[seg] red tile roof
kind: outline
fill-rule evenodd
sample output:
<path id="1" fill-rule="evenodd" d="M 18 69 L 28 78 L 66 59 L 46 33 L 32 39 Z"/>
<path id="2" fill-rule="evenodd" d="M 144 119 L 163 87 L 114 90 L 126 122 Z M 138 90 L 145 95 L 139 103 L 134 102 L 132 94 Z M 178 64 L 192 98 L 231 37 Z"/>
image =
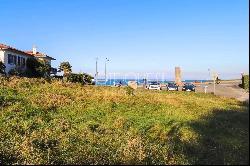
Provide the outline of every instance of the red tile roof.
<path id="1" fill-rule="evenodd" d="M 0 49 L 7 49 L 19 52 L 20 53 L 30 56 L 32 55 L 26 53 L 26 52 L 23 51 L 12 47 L 7 45 L 3 44 L 0 43 Z"/>
<path id="2" fill-rule="evenodd" d="M 33 51 L 25 51 L 19 50 L 10 46 L 3 44 L 0 43 L 0 49 L 8 49 L 16 51 L 24 54 L 30 56 L 40 57 L 44 57 L 48 58 L 52 60 L 56 60 L 55 59 L 49 56 L 48 56 L 45 54 L 38 52 L 35 53 L 37 54 L 33 54 Z"/>
<path id="3" fill-rule="evenodd" d="M 31 55 L 38 56 L 44 56 L 45 54 L 38 52 L 35 53 L 37 54 L 33 54 L 33 51 L 24 51 L 27 53 Z"/>
<path id="4" fill-rule="evenodd" d="M 0 49 L 4 48 L 8 48 L 10 46 L 5 45 L 0 43 Z"/>
<path id="5" fill-rule="evenodd" d="M 53 58 L 49 56 L 48 56 L 45 54 L 38 52 L 35 53 L 37 54 L 33 54 L 33 51 L 24 51 L 27 53 L 33 56 L 38 57 L 44 57 L 48 58 L 52 60 L 57 60 Z"/>

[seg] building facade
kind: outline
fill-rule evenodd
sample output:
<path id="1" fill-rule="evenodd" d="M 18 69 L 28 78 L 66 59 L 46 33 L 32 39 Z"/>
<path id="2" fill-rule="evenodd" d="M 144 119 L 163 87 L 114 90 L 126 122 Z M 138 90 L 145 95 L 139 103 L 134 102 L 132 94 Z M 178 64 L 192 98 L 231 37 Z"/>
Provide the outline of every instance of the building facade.
<path id="1" fill-rule="evenodd" d="M 43 53 L 37 52 L 36 48 L 34 46 L 32 50 L 33 51 L 23 51 L 9 46 L 4 44 L 0 44 L 0 61 L 4 63 L 6 67 L 5 72 L 8 74 L 11 69 L 13 69 L 26 70 L 27 68 L 26 63 L 28 58 L 35 58 L 48 64 L 51 65 L 51 60 L 55 60 L 55 59 Z M 56 74 L 57 70 L 55 68 L 51 68 L 51 74 Z"/>

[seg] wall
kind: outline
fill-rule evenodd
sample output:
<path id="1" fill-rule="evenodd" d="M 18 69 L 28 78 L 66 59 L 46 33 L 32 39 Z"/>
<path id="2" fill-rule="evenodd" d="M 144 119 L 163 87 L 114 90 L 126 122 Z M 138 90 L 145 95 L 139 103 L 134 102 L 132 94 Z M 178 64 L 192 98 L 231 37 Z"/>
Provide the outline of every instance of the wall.
<path id="1" fill-rule="evenodd" d="M 25 58 L 25 62 L 27 59 L 29 57 L 21 53 L 13 52 L 15 51 L 3 50 L 5 51 L 1 50 L 0 52 L 0 56 L 3 60 L 3 61 L 6 66 L 5 72 L 7 73 L 12 69 L 16 68 L 16 65 L 14 64 L 8 64 L 8 54 L 17 55 L 15 56 L 19 57 L 17 56 Z"/>
<path id="2" fill-rule="evenodd" d="M 43 61 L 48 64 L 51 65 L 51 60 L 47 58 L 41 57 L 39 57 L 38 60 Z"/>
<path id="3" fill-rule="evenodd" d="M 0 62 L 1 60 L 4 64 L 4 51 L 2 50 L 0 50 Z"/>

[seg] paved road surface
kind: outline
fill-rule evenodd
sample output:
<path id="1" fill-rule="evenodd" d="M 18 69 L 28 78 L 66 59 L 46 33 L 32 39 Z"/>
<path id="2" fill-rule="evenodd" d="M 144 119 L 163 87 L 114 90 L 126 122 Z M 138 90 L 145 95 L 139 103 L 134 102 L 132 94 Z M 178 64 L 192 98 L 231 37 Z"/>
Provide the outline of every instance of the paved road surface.
<path id="1" fill-rule="evenodd" d="M 241 80 L 236 80 L 234 81 L 225 81 L 219 84 L 216 84 L 215 87 L 215 95 L 231 98 L 235 98 L 239 100 L 240 101 L 244 101 L 249 102 L 249 92 L 245 92 L 247 91 L 239 87 L 239 85 L 241 82 Z M 211 82 L 211 84 L 205 83 L 207 84 L 197 84 L 196 87 L 196 92 L 202 92 L 204 93 L 205 86 L 207 86 L 207 93 L 212 93 L 214 90 L 214 86 Z M 183 90 L 182 89 L 181 85 L 179 88 L 179 91 Z M 164 90 L 166 90 L 165 87 Z"/>
<path id="2" fill-rule="evenodd" d="M 226 83 L 216 84 L 215 87 L 215 95 L 227 97 L 231 98 L 235 98 L 241 101 L 249 101 L 249 93 L 247 92 L 243 89 L 238 86 L 241 82 L 242 81 L 234 81 L 236 82 Z M 213 92 L 214 88 L 214 86 L 213 84 L 209 84 L 207 85 L 197 85 L 196 87 L 196 91 L 199 92 L 204 92 L 204 86 L 208 86 L 207 89 L 207 93 L 209 93 Z"/>

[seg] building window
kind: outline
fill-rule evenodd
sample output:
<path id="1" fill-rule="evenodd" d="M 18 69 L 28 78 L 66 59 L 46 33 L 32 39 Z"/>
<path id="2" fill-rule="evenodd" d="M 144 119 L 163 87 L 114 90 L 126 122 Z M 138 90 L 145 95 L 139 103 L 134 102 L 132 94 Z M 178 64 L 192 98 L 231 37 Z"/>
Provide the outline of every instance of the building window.
<path id="1" fill-rule="evenodd" d="M 12 64 L 13 62 L 13 56 L 10 54 L 8 54 L 8 64 Z"/>
<path id="2" fill-rule="evenodd" d="M 16 64 L 17 58 L 15 55 L 9 54 L 8 55 L 8 64 Z"/>
<path id="3" fill-rule="evenodd" d="M 17 56 L 13 55 L 14 59 L 14 63 L 16 66 L 17 62 Z"/>
<path id="4" fill-rule="evenodd" d="M 21 57 L 18 56 L 18 63 L 17 63 L 19 67 L 21 64 Z"/>
<path id="5" fill-rule="evenodd" d="M 26 61 L 26 59 L 22 57 L 21 58 L 21 63 L 22 65 L 20 66 L 25 67 Z"/>
<path id="6" fill-rule="evenodd" d="M 18 66 L 25 67 L 26 63 L 26 59 L 23 57 L 15 56 L 17 55 L 8 54 L 8 64 L 12 64 L 13 65 L 14 64 Z"/>

